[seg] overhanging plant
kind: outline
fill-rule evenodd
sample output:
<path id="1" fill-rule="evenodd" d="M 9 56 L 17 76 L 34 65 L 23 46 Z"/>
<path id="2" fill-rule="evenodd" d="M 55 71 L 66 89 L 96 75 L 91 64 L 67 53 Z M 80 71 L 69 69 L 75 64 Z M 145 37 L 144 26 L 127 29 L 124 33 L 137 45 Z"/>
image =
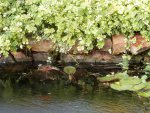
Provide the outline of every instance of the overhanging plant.
<path id="1" fill-rule="evenodd" d="M 0 0 L 0 53 L 6 56 L 8 55 L 7 51 L 14 51 L 19 48 L 23 48 L 23 46 L 28 44 L 28 42 L 31 38 L 35 40 L 45 39 L 49 40 L 49 39 L 56 43 L 58 47 L 60 52 L 65 52 L 69 51 L 74 44 L 78 41 L 78 50 L 87 52 L 93 49 L 94 46 L 96 46 L 99 48 L 102 48 L 104 44 L 104 38 L 109 37 L 115 34 L 125 34 L 129 40 L 135 31 L 140 31 L 145 38 L 150 39 L 150 31 L 149 33 L 150 27 L 149 25 L 150 21 L 150 1 L 148 0 Z M 98 44 L 95 45 L 95 39 Z"/>

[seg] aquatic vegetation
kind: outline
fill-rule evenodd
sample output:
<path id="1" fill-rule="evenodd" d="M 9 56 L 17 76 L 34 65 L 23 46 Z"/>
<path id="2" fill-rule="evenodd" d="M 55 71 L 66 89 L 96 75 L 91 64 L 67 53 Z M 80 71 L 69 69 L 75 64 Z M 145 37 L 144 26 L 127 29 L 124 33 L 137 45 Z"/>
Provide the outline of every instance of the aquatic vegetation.
<path id="1" fill-rule="evenodd" d="M 127 72 L 123 72 L 125 73 L 120 73 L 104 76 L 106 77 L 98 77 L 98 80 L 101 82 L 108 82 L 117 81 L 123 78 L 129 77 L 128 76 Z"/>
<path id="2" fill-rule="evenodd" d="M 129 91 L 133 91 L 137 93 L 137 95 L 144 97 L 150 97 L 150 83 L 146 81 L 147 77 L 146 75 L 145 75 L 140 78 L 136 76 L 137 77 L 133 76 L 134 77 L 129 76 L 126 72 L 122 73 L 118 73 L 110 76 L 111 75 L 104 77 L 100 77 L 99 80 L 101 82 L 110 82 L 110 87 L 115 90 L 121 91 L 125 91 L 125 90 Z M 116 80 L 118 81 L 115 81 Z"/>
<path id="3" fill-rule="evenodd" d="M 133 86 L 131 85 L 121 85 L 121 84 L 117 82 L 118 83 L 112 84 L 111 83 L 111 88 L 119 91 L 127 90 L 131 88 Z"/>
<path id="4" fill-rule="evenodd" d="M 67 66 L 65 67 L 64 67 L 63 71 L 68 74 L 70 75 L 75 73 L 76 72 L 76 68 L 72 66 Z"/>
<path id="5" fill-rule="evenodd" d="M 145 66 L 144 71 L 150 71 L 150 65 L 146 65 L 146 68 Z"/>
<path id="6" fill-rule="evenodd" d="M 144 97 L 148 98 L 149 96 L 150 98 L 150 91 L 145 91 L 147 92 L 138 92 L 138 95 Z"/>
<path id="7" fill-rule="evenodd" d="M 3 95 L 2 93 L 3 98 L 7 99 L 11 99 L 9 98 L 12 97 L 13 93 L 13 87 L 11 79 L 10 78 L 6 80 L 0 80 L 0 82 L 3 88 Z"/>
<path id="8" fill-rule="evenodd" d="M 145 74 L 149 75 L 150 73 L 150 64 L 148 63 L 147 63 L 143 71 L 145 72 Z"/>
<path id="9" fill-rule="evenodd" d="M 76 68 L 72 66 L 65 66 L 63 70 L 67 75 L 68 73 L 69 80 L 72 81 L 74 79 L 76 78 L 72 75 L 75 74 L 76 70 Z"/>
<path id="10" fill-rule="evenodd" d="M 118 82 L 116 82 L 110 85 L 110 87 L 116 90 L 122 91 L 122 90 L 137 91 L 138 91 L 144 88 L 145 87 L 145 83 L 142 83 L 142 80 L 138 78 L 130 77 L 129 77 L 125 79 L 122 79 Z"/>
<path id="11" fill-rule="evenodd" d="M 122 57 L 123 61 L 122 59 L 122 63 L 119 63 L 119 64 L 122 68 L 126 70 L 127 69 L 129 68 L 129 61 L 131 60 L 131 56 L 127 54 L 124 54 Z"/>
<path id="12" fill-rule="evenodd" d="M 145 85 L 145 86 L 142 90 L 142 91 L 137 92 L 139 96 L 146 97 L 148 97 L 146 98 L 150 97 L 150 82 L 146 82 Z"/>

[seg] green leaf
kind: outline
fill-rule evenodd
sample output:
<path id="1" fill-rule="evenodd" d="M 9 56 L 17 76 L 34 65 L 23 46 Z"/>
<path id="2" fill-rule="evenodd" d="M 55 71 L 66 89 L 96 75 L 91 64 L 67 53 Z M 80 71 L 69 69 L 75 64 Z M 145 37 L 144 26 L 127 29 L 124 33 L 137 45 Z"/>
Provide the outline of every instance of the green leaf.
<path id="1" fill-rule="evenodd" d="M 150 91 L 146 91 L 148 92 L 139 92 L 138 95 L 142 97 L 146 97 L 146 98 L 150 97 Z"/>
<path id="2" fill-rule="evenodd" d="M 113 89 L 120 91 L 122 91 L 130 89 L 134 86 L 130 85 L 122 85 L 118 83 L 118 85 L 116 82 L 115 84 L 112 84 L 109 86 Z"/>
<path id="3" fill-rule="evenodd" d="M 135 85 L 130 89 L 128 90 L 133 91 L 138 91 L 143 89 L 147 86 L 146 85 L 145 83 L 140 83 L 142 84 Z"/>
<path id="4" fill-rule="evenodd" d="M 70 74 L 74 74 L 76 72 L 76 68 L 72 66 L 65 66 L 63 70 L 64 72 L 70 75 Z"/>
<path id="5" fill-rule="evenodd" d="M 122 79 L 120 80 L 120 84 L 127 85 L 136 85 L 141 83 L 143 81 L 141 79 L 133 77 L 127 77 L 129 78 Z"/>
<path id="6" fill-rule="evenodd" d="M 73 46 L 73 40 L 77 43 L 84 42 L 80 45 L 79 49 L 83 49 L 82 51 L 86 53 L 91 50 L 95 47 L 102 48 L 104 45 L 104 39 L 113 35 L 118 34 L 123 34 L 129 37 L 136 31 L 140 31 L 141 34 L 149 39 L 150 39 L 150 26 L 149 28 L 150 19 L 149 10 L 150 2 L 140 2 L 140 5 L 135 6 L 138 0 L 133 0 L 127 3 L 127 0 L 92 0 L 94 1 L 88 0 L 29 0 L 25 0 L 25 2 L 21 2 L 10 0 L 2 0 L 0 4 L 0 37 L 6 37 L 0 40 L 12 42 L 8 44 L 4 43 L 4 45 L 0 47 L 0 53 L 5 54 L 9 51 L 20 49 L 18 47 L 24 43 L 26 43 L 20 38 L 24 36 L 27 40 L 30 39 L 39 40 L 35 37 L 41 37 L 41 39 L 49 39 L 53 41 L 53 42 L 57 42 L 57 46 L 59 52 L 63 52 L 65 53 L 70 50 L 71 46 Z M 128 64 L 124 62 L 125 68 L 128 67 Z M 17 24 L 21 22 L 23 24 Z M 131 38 L 128 38 L 129 42 Z"/>
<path id="7" fill-rule="evenodd" d="M 101 82 L 109 82 L 118 80 L 118 78 L 114 76 L 108 76 L 104 77 L 98 77 L 98 80 Z"/>

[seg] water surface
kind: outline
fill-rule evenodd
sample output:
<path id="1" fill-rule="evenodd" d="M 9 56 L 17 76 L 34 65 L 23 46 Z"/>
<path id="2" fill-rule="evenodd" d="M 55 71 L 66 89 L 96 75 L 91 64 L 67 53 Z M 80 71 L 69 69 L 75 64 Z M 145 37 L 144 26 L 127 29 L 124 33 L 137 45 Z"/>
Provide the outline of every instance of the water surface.
<path id="1" fill-rule="evenodd" d="M 93 91 L 92 88 L 87 90 L 88 91 L 83 91 L 79 90 L 74 87 L 70 86 L 66 87 L 63 87 L 55 85 L 50 85 L 46 84 L 46 86 L 44 85 L 40 86 L 39 89 L 34 87 L 26 87 L 18 89 L 11 89 L 3 90 L 0 94 L 0 112 L 3 113 L 149 113 L 150 111 L 146 110 L 142 100 L 140 100 L 137 96 L 132 93 L 128 92 L 123 92 L 119 93 L 110 89 L 98 89 Z"/>
<path id="2" fill-rule="evenodd" d="M 141 99 L 135 94 L 131 92 L 121 92 L 115 91 L 109 88 L 100 87 L 98 88 L 91 87 L 89 84 L 86 88 L 87 89 L 77 89 L 76 87 L 72 86 L 66 86 L 63 80 L 46 83 L 42 82 L 32 83 L 26 82 L 26 80 L 21 81 L 21 83 L 18 83 L 17 80 L 21 74 L 22 76 L 24 72 L 14 73 L 3 73 L 2 70 L 0 74 L 1 76 L 1 80 L 5 81 L 4 83 L 5 88 L 0 85 L 0 113 L 150 113 L 149 107 L 147 104 L 143 104 L 149 102 L 145 99 Z"/>

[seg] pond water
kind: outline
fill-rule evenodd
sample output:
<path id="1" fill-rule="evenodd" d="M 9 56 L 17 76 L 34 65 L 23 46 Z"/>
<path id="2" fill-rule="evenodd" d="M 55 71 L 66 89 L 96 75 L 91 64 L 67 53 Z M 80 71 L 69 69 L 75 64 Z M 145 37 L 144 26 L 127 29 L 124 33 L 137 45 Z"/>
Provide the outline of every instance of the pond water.
<path id="1" fill-rule="evenodd" d="M 20 84 L 21 83 L 13 82 L 16 80 L 11 78 L 13 76 L 17 76 L 23 73 L 16 73 L 18 74 L 12 73 L 0 73 L 2 79 L 5 80 L 5 85 L 4 83 L 5 88 L 1 87 L 0 88 L 0 113 L 150 113 L 150 110 L 147 104 L 145 105 L 147 101 L 146 99 L 141 99 L 136 95 L 134 93 L 128 92 L 118 92 L 113 90 L 109 88 L 100 87 L 96 88 L 89 86 L 88 85 L 86 89 L 82 90 L 70 85 L 71 86 L 66 86 L 63 81 L 57 81 L 49 83 L 39 83 L 29 84 L 25 82 Z"/>

